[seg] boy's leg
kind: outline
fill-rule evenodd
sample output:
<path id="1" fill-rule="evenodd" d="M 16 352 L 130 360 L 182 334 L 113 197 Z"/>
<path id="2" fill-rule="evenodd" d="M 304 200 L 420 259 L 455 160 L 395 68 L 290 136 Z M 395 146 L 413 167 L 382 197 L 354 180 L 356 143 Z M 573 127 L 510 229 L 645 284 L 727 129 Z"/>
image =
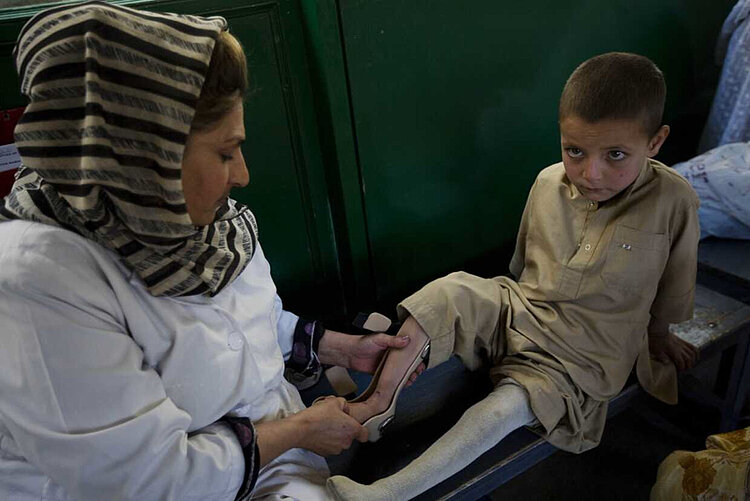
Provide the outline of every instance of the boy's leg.
<path id="1" fill-rule="evenodd" d="M 423 453 L 403 469 L 370 485 L 362 485 L 342 476 L 331 477 L 326 486 L 337 500 L 388 500 L 397 501 L 409 499 L 421 493 L 462 469 L 514 430 L 533 421 L 534 416 L 531 410 L 526 392 L 522 387 L 512 383 L 507 383 L 499 386 L 485 398 L 468 409 L 454 426 Z"/>
<path id="2" fill-rule="evenodd" d="M 399 315 L 403 323 L 398 335 L 407 335 L 413 340 L 406 347 L 389 354 L 377 381 L 376 386 L 365 400 L 351 403 L 347 412 L 360 422 L 364 423 L 372 416 L 379 415 L 389 407 L 400 383 L 408 376 L 408 369 L 429 337 L 430 344 L 429 366 L 433 367 L 446 361 L 454 352 L 468 369 L 474 370 L 480 367 L 484 359 L 492 363 L 500 361 L 505 349 L 504 325 L 507 319 L 509 301 L 508 290 L 493 279 L 486 279 L 458 271 L 430 283 L 398 305 Z"/>
<path id="3" fill-rule="evenodd" d="M 508 292 L 496 279 L 486 279 L 458 271 L 430 283 L 398 305 L 398 314 L 402 321 L 412 316 L 430 338 L 431 345 L 429 361 L 429 368 L 446 361 L 454 352 L 469 370 L 474 370 L 480 367 L 482 357 L 487 357 L 491 363 L 498 362 L 505 352 L 504 328 L 507 318 L 509 301 Z"/>

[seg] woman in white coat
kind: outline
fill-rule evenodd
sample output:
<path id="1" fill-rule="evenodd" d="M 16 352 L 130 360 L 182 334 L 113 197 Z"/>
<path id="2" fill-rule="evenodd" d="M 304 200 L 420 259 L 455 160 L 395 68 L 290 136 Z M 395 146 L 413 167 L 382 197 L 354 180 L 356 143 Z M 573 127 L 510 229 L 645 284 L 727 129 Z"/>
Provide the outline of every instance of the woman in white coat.
<path id="1" fill-rule="evenodd" d="M 333 332 L 283 310 L 258 239 L 255 219 L 247 208 L 229 198 L 229 190 L 249 183 L 240 145 L 244 139 L 242 96 L 248 84 L 243 49 L 227 31 L 225 19 L 144 12 L 99 2 L 54 7 L 37 15 L 21 30 L 15 52 L 22 89 L 30 101 L 14 135 L 23 163 L 11 192 L 0 207 L 0 500 L 52 499 L 224 500 L 257 497 L 312 500 L 328 498 L 324 485 L 329 473 L 323 455 L 336 454 L 356 440 L 367 440 L 367 430 L 349 415 L 346 401 L 331 398 L 305 409 L 296 388 L 284 379 L 285 367 L 301 379 L 314 379 L 323 362 L 372 372 L 386 347 L 407 347 L 409 339 L 378 334 L 362 337 Z"/>

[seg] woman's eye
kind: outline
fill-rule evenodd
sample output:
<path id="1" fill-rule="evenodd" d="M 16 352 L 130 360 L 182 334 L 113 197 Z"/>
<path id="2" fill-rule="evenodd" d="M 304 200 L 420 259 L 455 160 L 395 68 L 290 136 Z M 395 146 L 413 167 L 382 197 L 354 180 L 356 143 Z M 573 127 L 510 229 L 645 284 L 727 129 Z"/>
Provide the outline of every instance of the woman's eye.
<path id="1" fill-rule="evenodd" d="M 615 160 L 621 160 L 625 158 L 626 154 L 625 153 L 621 151 L 616 150 L 614 151 L 609 152 L 609 155 L 610 159 Z"/>
<path id="2" fill-rule="evenodd" d="M 578 148 L 573 147 L 571 148 L 566 148 L 566 151 L 568 155 L 572 158 L 578 158 L 582 156 L 583 152 Z"/>
<path id="3" fill-rule="evenodd" d="M 227 162 L 231 160 L 232 160 L 233 157 L 231 155 L 221 154 L 220 155 L 222 162 Z"/>

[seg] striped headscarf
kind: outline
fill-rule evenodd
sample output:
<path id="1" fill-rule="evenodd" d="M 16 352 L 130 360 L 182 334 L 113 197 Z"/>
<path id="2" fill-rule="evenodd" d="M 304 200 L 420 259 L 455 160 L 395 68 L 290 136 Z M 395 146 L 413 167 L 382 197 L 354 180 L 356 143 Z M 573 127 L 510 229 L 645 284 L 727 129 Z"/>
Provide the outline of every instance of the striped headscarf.
<path id="1" fill-rule="evenodd" d="M 253 255 L 257 240 L 257 226 L 251 211 L 231 199 L 219 210 L 214 224 L 195 228 L 189 217 L 182 188 L 181 167 L 185 145 L 218 34 L 227 27 L 224 18 L 151 13 L 95 1 L 52 8 L 36 15 L 21 30 L 15 50 L 16 66 L 21 79 L 21 92 L 31 100 L 15 130 L 15 140 L 23 163 L 10 194 L 0 203 L 0 220 L 21 219 L 57 225 L 87 237 L 116 252 L 124 263 L 137 273 L 153 296 L 214 295 L 241 273 Z"/>

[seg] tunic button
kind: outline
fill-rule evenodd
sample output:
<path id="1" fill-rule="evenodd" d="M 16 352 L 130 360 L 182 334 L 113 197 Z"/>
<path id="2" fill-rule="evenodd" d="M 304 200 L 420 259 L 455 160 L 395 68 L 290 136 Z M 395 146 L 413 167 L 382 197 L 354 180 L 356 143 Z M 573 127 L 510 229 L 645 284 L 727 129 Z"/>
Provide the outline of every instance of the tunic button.
<path id="1" fill-rule="evenodd" d="M 591 245 L 590 244 L 586 244 L 585 247 L 584 247 L 586 251 L 590 251 L 591 247 Z"/>
<path id="2" fill-rule="evenodd" d="M 241 349 L 243 345 L 243 338 L 240 333 L 236 331 L 232 331 L 228 337 L 228 347 L 232 350 L 237 351 Z"/>

